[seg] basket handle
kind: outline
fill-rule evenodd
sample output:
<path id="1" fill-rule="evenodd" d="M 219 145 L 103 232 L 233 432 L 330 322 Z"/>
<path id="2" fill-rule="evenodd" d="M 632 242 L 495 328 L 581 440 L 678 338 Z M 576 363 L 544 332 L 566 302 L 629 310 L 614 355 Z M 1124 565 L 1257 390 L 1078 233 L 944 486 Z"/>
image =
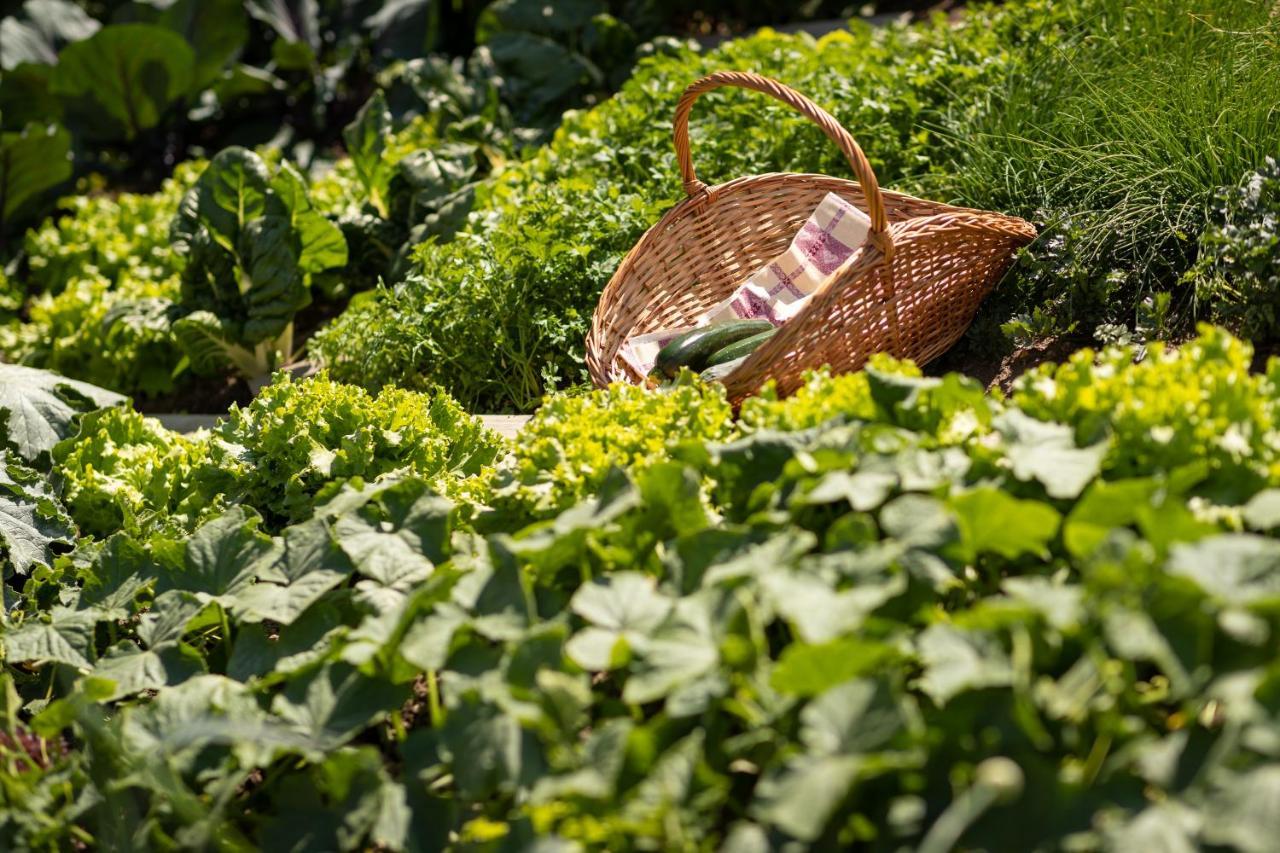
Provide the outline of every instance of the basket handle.
<path id="1" fill-rule="evenodd" d="M 691 197 L 704 193 L 708 187 L 696 176 L 689 144 L 688 121 L 694 103 L 701 94 L 726 86 L 736 86 L 766 94 L 788 105 L 814 122 L 843 151 L 864 191 L 871 226 L 869 238 L 885 255 L 890 255 L 893 248 L 888 226 L 883 197 L 873 170 L 859 145 L 845 128 L 824 109 L 791 88 L 774 80 L 751 72 L 719 71 L 702 78 L 687 87 L 677 105 L 674 121 L 674 143 L 686 194 Z"/>

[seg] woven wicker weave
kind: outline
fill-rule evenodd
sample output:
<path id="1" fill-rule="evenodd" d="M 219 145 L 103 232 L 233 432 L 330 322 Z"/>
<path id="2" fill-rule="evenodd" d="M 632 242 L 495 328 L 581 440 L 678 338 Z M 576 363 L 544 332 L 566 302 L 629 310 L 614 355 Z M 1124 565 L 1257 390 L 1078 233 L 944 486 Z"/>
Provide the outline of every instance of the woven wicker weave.
<path id="1" fill-rule="evenodd" d="M 1015 250 L 1035 238 L 1033 225 L 1014 217 L 953 206 L 881 190 L 870 164 L 854 139 L 831 115 L 797 92 L 771 79 L 745 72 L 718 72 L 689 85 L 678 103 L 674 121 L 674 140 L 687 198 L 668 211 L 632 248 L 602 293 L 587 341 L 587 363 L 595 384 L 645 380 L 616 356 L 628 337 L 665 328 L 689 326 L 714 305 L 727 297 L 764 263 L 780 254 L 826 194 L 832 191 L 867 211 L 872 223 L 868 241 L 838 274 L 813 295 L 801 312 L 723 381 L 734 404 L 757 391 L 766 380 L 775 379 L 782 396 L 799 388 L 803 371 L 828 364 L 834 373 L 857 370 L 877 351 L 925 363 L 947 350 L 969 326 L 980 303 L 1011 264 Z M 695 174 L 688 140 L 688 117 L 699 95 L 723 86 L 738 86 L 767 94 L 794 108 L 816 123 L 845 153 L 859 182 L 812 174 L 770 174 L 740 178 L 708 188 Z"/>

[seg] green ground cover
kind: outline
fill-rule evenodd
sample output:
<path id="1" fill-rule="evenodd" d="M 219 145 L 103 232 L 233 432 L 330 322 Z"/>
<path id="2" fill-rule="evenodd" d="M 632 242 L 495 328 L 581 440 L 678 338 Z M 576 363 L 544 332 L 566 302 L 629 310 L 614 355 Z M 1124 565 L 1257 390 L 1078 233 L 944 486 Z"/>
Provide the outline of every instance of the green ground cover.
<path id="1" fill-rule="evenodd" d="M 348 156 L 302 177 L 311 207 L 340 228 L 347 258 L 308 272 L 291 306 L 313 301 L 327 317 L 354 295 L 351 306 L 307 343 L 307 353 L 328 365 L 336 378 L 368 386 L 443 387 L 473 411 L 530 411 L 546 391 L 583 382 L 582 344 L 597 295 L 635 239 L 680 195 L 667 124 L 673 103 L 690 78 L 718 68 L 744 67 L 782 78 L 828 107 L 858 136 L 885 185 L 944 200 L 1019 214 L 1044 224 L 1044 232 L 989 302 L 968 345 L 980 357 L 998 358 L 1014 344 L 1071 332 L 1108 340 L 1181 339 L 1195 320 L 1217 320 L 1265 345 L 1272 335 L 1268 295 L 1274 290 L 1276 198 L 1264 170 L 1277 149 L 1276 23 L 1259 2 L 1232 0 L 1200 15 L 1196 0 L 1167 0 L 1140 8 L 1122 0 L 1076 0 L 971 8 L 964 17 L 874 30 L 861 25 L 819 40 L 764 32 L 702 55 L 669 41 L 657 45 L 615 97 L 594 108 L 571 113 L 545 148 L 524 147 L 480 54 L 464 66 L 425 62 L 397 66 L 343 134 Z M 194 275 L 167 233 L 185 189 L 206 166 L 186 164 L 161 194 L 78 198 L 67 214 L 27 234 L 25 274 L 8 276 L 6 357 L 132 393 L 163 394 L 209 373 L 266 371 L 274 358 L 201 358 L 217 348 L 192 346 L 194 321 L 177 321 L 212 304 L 175 284 Z M 701 172 L 714 180 L 781 169 L 847 174 L 836 150 L 801 118 L 756 96 L 729 92 L 702 101 L 693 118 L 693 144 Z M 224 313 L 198 327 L 204 340 L 235 337 L 244 313 L 219 302 Z M 281 154 L 266 147 L 258 152 L 277 170 Z"/>
<path id="2" fill-rule="evenodd" d="M 182 439 L 119 407 L 75 416 L 111 399 L 63 388 L 64 416 L 40 442 L 7 419 L 2 537 L 6 551 L 0 836 L 9 849 L 91 846 L 132 848 L 519 849 L 715 849 L 1020 847 L 1125 850 L 1168 844 L 1252 851 L 1270 844 L 1277 779 L 1274 636 L 1277 612 L 1280 361 L 1252 375 L 1248 345 L 1208 328 L 1180 350 L 1086 352 L 1025 377 L 1005 400 L 956 375 L 933 379 L 884 358 L 860 375 L 814 379 L 795 398 L 754 400 L 735 423 L 717 392 L 691 383 L 662 398 L 621 389 L 553 401 L 535 417 L 529 441 L 502 447 L 438 398 L 397 432 L 428 449 L 409 453 L 381 430 L 411 396 L 367 397 L 323 379 L 273 385 L 271 405 L 234 415 L 210 436 Z M 243 488 L 241 465 L 257 466 L 263 489 Z M 344 413 L 346 426 L 316 421 L 317 407 Z M 104 512 L 125 514 L 123 529 L 105 536 Z M 50 393 L 50 382 L 26 379 L 24 394 Z"/>
<path id="3" fill-rule="evenodd" d="M 765 31 L 704 54 L 669 39 L 638 45 L 673 14 L 670 4 L 573 2 L 545 21 L 533 3 L 455 4 L 439 21 L 484 44 L 415 60 L 374 49 L 358 3 L 301 4 L 319 26 L 255 43 L 290 4 L 258 4 L 232 80 L 268 61 L 293 99 L 289 139 L 190 139 L 234 114 L 229 100 L 181 117 L 148 101 L 116 170 L 81 153 L 115 111 L 77 99 L 64 79 L 46 151 L 71 150 L 83 190 L 25 234 L 0 271 L 1 354 L 0 403 L 0 847 L 7 849 L 663 850 L 1270 849 L 1280 828 L 1280 662 L 1280 360 L 1254 359 L 1274 344 L 1280 253 L 1275 20 L 1267 2 L 1028 0 L 877 30 L 858 25 L 819 40 Z M 1007 394 L 878 355 L 857 375 L 815 374 L 787 400 L 767 388 L 734 413 L 719 388 L 684 374 L 670 389 L 582 389 L 582 342 L 597 295 L 628 247 L 680 194 L 669 136 L 674 100 L 696 74 L 730 66 L 768 73 L 815 97 L 859 137 L 886 186 L 1032 217 L 1045 227 L 979 317 L 967 351 L 993 358 L 1016 342 L 1075 332 L 1129 345 L 1081 352 L 1023 375 Z M 699 173 L 712 180 L 780 169 L 848 174 L 832 145 L 803 120 L 753 94 L 724 92 L 700 100 L 691 129 Z M 0 66 L 0 188 L 35 148 L 11 123 L 42 84 L 72 76 L 87 38 L 138 22 L 112 16 L 133 3 L 99 3 L 61 29 L 31 24 L 66 5 L 49 0 L 0 25 L 0 46 L 21 34 L 37 58 Z M 140 414 L 118 390 L 139 400 L 269 371 L 300 352 L 292 331 L 334 316 L 305 346 L 328 370 L 304 381 L 281 375 L 209 431 L 179 436 Z M 119 179 L 176 133 L 175 167 L 158 191 L 120 192 Z M 517 441 L 502 440 L 468 412 L 537 410 Z M 145 24 L 173 29 L 196 7 L 178 0 Z M 308 115 L 330 85 L 339 121 Z M 717 6 L 745 19 L 774 5 Z M 551 55 L 583 73 L 559 79 Z"/>

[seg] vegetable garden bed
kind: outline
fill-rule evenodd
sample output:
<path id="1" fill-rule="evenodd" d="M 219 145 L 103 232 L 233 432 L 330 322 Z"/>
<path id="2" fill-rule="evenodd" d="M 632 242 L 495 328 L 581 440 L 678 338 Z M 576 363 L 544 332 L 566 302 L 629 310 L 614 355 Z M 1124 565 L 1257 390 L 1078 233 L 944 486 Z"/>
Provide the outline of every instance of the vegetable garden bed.
<path id="1" fill-rule="evenodd" d="M 1280 833 L 1280 364 L 1275 352 L 1280 210 L 1280 21 L 1267 0 L 1019 0 L 873 28 L 860 21 L 818 37 L 748 29 L 796 3 L 539 2 L 36 2 L 0 21 L 0 696 L 0 849 L 653 850 L 1270 850 Z M 680 194 L 668 110 L 692 78 L 729 67 L 770 74 L 812 95 L 857 136 L 886 187 L 1024 217 L 1043 226 L 961 344 L 930 372 L 880 355 L 858 374 L 811 373 L 786 400 L 769 386 L 734 410 L 721 386 L 682 374 L 662 393 L 624 385 L 588 391 L 581 353 L 593 305 L 627 249 Z M 716 93 L 690 123 L 701 175 L 846 171 L 838 151 L 784 108 Z M 166 69 L 165 85 L 113 85 L 109 69 Z M 669 36 L 737 35 L 709 51 Z M 277 371 L 306 351 L 315 375 Z M 821 19 L 843 4 L 803 4 Z"/>

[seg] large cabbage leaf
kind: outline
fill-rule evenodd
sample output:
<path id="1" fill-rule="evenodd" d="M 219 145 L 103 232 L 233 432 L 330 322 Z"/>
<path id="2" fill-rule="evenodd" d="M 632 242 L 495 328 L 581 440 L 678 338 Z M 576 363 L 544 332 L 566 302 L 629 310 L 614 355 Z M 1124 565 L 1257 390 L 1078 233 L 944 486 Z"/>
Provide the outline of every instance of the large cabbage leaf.
<path id="1" fill-rule="evenodd" d="M 81 414 L 122 403 L 126 398 L 88 383 L 67 379 L 53 372 L 15 365 L 0 364 L 0 447 L 14 452 L 28 464 L 41 465 L 55 444 L 72 433 Z"/>
<path id="2" fill-rule="evenodd" d="M 17 462 L 11 452 L 0 449 L 0 575 L 7 577 L 12 574 L 27 575 L 34 565 L 51 565 L 56 552 L 70 549 L 74 535 L 74 527 L 40 475 Z"/>

